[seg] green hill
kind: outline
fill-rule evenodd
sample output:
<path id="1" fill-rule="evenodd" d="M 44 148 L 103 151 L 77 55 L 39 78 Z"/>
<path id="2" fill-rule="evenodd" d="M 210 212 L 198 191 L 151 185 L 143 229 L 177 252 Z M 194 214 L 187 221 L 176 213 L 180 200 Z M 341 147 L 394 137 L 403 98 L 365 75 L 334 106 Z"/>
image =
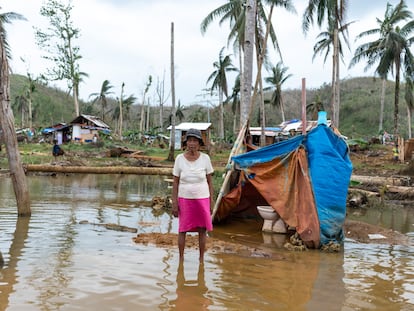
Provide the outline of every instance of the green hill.
<path id="1" fill-rule="evenodd" d="M 379 135 L 380 100 L 382 81 L 368 77 L 341 80 L 340 132 L 348 137 L 359 138 L 368 138 Z M 43 128 L 59 122 L 69 122 L 75 118 L 72 97 L 61 90 L 38 84 L 33 95 L 33 125 L 37 128 Z M 19 107 L 16 97 L 24 94 L 24 90 L 28 83 L 26 76 L 16 75 L 11 75 L 11 100 L 16 122 L 16 127 L 27 127 L 27 107 L 22 111 Z M 296 89 L 283 90 L 283 96 L 285 115 L 286 120 L 301 118 L 301 91 Z M 393 130 L 394 94 L 394 82 L 388 80 L 386 90 L 383 128 L 391 134 Z M 307 104 L 318 100 L 322 102 L 330 119 L 330 86 L 325 84 L 319 88 L 307 90 Z M 401 88 L 399 111 L 400 119 L 399 127 L 401 135 L 407 138 L 407 111 L 404 99 L 404 89 L 403 84 Z M 281 110 L 266 104 L 266 126 L 276 126 L 282 122 Z M 200 115 L 199 111 L 205 108 L 198 105 L 184 106 L 184 119 L 176 122 L 192 121 L 207 122 L 207 113 L 203 116 L 206 120 L 195 120 L 195 115 Z M 140 105 L 133 105 L 127 115 L 126 128 L 136 131 L 140 113 Z M 101 107 L 88 103 L 80 102 L 81 113 L 101 115 Z M 117 107 L 116 99 L 109 99 L 108 113 L 105 122 L 115 128 L 116 122 L 110 115 Z M 231 110 L 230 105 L 225 105 L 225 127 L 231 132 L 234 114 Z M 159 110 L 154 103 L 151 107 L 151 128 L 157 128 L 159 121 Z M 251 126 L 259 126 L 257 105 L 252 109 L 251 120 Z M 211 120 L 217 120 L 218 109 L 210 110 Z M 170 113 L 170 107 L 165 107 L 164 120 L 167 121 Z M 213 136 L 215 130 L 213 123 Z M 311 115 L 306 117 L 311 120 Z"/>

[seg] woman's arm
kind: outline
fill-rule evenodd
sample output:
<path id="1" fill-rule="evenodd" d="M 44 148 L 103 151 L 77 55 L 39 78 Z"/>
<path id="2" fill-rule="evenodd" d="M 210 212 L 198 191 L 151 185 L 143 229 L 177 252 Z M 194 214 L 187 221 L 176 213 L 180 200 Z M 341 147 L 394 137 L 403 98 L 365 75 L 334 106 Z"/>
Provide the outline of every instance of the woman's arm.
<path id="1" fill-rule="evenodd" d="M 179 206 L 178 205 L 178 193 L 179 181 L 179 177 L 175 176 L 173 176 L 172 195 L 172 214 L 176 217 L 178 217 Z"/>
<path id="2" fill-rule="evenodd" d="M 212 211 L 214 207 L 214 192 L 212 178 L 212 174 L 207 174 L 206 176 L 209 189 L 210 197 L 210 210 Z"/>

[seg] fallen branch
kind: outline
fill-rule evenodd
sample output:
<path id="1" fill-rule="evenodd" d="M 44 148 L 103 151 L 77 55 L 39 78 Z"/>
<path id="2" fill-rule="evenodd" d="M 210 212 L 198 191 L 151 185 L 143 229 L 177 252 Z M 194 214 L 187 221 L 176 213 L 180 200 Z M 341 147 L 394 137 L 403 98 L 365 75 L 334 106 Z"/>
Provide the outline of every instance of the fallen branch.
<path id="1" fill-rule="evenodd" d="M 384 185 L 403 186 L 407 186 L 411 184 L 411 178 L 404 176 L 387 177 L 373 176 L 352 175 L 351 178 L 352 181 L 356 181 L 361 183 L 373 185 Z"/>

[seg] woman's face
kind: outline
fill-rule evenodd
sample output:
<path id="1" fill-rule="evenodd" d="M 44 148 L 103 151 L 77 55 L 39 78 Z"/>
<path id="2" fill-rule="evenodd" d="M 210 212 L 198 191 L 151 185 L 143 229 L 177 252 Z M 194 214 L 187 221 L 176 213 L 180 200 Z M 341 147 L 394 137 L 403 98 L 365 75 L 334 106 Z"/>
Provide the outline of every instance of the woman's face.
<path id="1" fill-rule="evenodd" d="M 187 149 L 190 150 L 197 150 L 199 146 L 199 144 L 200 144 L 198 139 L 194 137 L 191 136 L 187 138 Z"/>

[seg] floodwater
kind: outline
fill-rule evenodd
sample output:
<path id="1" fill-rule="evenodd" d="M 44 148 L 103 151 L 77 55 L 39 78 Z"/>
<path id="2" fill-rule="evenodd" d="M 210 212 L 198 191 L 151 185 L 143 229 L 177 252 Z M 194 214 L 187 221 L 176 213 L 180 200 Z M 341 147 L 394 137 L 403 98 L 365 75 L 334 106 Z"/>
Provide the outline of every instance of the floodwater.
<path id="1" fill-rule="evenodd" d="M 109 230 L 100 224 L 112 223 L 137 229 L 142 233 L 155 232 L 177 232 L 177 220 L 165 213 L 155 214 L 148 203 L 156 195 L 166 196 L 170 191 L 162 176 L 107 175 L 60 175 L 55 177 L 47 176 L 28 176 L 32 202 L 32 216 L 28 218 L 17 218 L 13 189 L 9 178 L 0 178 L 0 250 L 4 258 L 4 265 L 0 270 L 0 310 L 192 310 L 344 310 L 414 310 L 414 246 L 395 246 L 376 244 L 362 244 L 349 240 L 345 241 L 343 251 L 339 253 L 322 253 L 316 250 L 304 252 L 290 252 L 281 248 L 280 235 L 266 235 L 261 232 L 259 222 L 246 224 L 241 223 L 215 227 L 213 236 L 251 245 L 265 246 L 278 255 L 271 258 L 249 257 L 237 254 L 206 252 L 204 265 L 198 265 L 198 249 L 186 249 L 184 264 L 179 266 L 178 250 L 133 243 L 136 233 Z M 360 217 L 367 221 L 388 226 L 413 237 L 414 212 L 408 207 L 368 211 Z M 79 224 L 86 219 L 89 223 Z"/>

